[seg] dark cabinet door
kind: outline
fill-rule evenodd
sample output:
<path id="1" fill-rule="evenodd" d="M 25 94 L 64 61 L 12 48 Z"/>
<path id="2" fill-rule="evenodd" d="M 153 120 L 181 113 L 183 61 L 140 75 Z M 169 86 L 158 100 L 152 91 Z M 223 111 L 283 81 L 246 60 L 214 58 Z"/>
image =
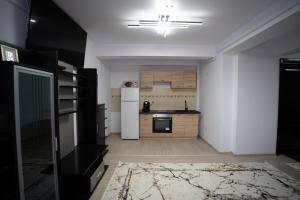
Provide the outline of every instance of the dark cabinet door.
<path id="1" fill-rule="evenodd" d="M 54 105 L 53 74 L 46 72 L 15 66 L 14 69 L 14 90 L 15 98 L 16 132 L 17 153 L 18 161 L 19 191 L 21 199 L 30 200 L 43 200 L 58 199 L 58 185 L 56 161 L 56 143 L 54 121 Z"/>
<path id="2" fill-rule="evenodd" d="M 105 145 L 105 105 L 103 104 L 99 104 L 101 105 L 97 105 L 97 144 L 100 145 Z"/>
<path id="3" fill-rule="evenodd" d="M 277 149 L 277 154 L 284 154 L 300 161 L 300 147 L 299 143 L 300 139 L 300 62 L 295 63 L 281 63 L 280 72 L 280 90 L 279 107 L 278 126 Z"/>

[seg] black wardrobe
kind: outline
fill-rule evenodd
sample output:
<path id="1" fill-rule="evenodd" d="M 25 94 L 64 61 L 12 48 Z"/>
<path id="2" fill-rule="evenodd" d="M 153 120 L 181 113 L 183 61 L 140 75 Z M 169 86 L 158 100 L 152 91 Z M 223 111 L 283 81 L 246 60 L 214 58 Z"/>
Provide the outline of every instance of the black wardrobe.
<path id="1" fill-rule="evenodd" d="M 0 62 L 0 117 L 1 165 L 0 174 L 1 190 L 0 199 L 25 199 L 38 200 L 59 199 L 59 185 L 58 174 L 59 152 L 57 146 L 57 133 L 55 129 L 54 82 L 54 75 L 52 71 L 44 68 L 39 68 L 18 63 L 8 62 Z"/>
<path id="2" fill-rule="evenodd" d="M 277 154 L 283 154 L 300 161 L 300 103 L 300 59 L 280 59 L 280 80 L 279 103 L 278 128 L 277 145 Z"/>
<path id="3" fill-rule="evenodd" d="M 0 174 L 1 200 L 15 200 L 24 199 L 37 200 L 70 199 L 72 194 L 72 199 L 88 199 L 108 167 L 103 164 L 103 157 L 108 151 L 105 143 L 104 110 L 99 114 L 99 106 L 97 106 L 97 70 L 78 68 L 77 73 L 66 72 L 63 67 L 58 65 L 58 53 L 54 51 L 20 51 L 20 63 L 8 62 L 0 62 Z M 71 153 L 61 158 L 60 151 L 60 134 L 60 119 L 60 115 L 69 115 L 77 113 L 77 126 L 78 144 Z M 69 86 L 77 90 L 77 96 L 70 98 L 59 98 L 59 91 L 61 85 L 58 84 L 58 78 L 61 74 L 76 78 L 78 84 Z M 61 100 L 66 101 L 77 102 L 75 107 L 71 110 L 62 112 L 59 105 Z M 74 191 L 73 187 L 85 188 L 87 189 Z"/>

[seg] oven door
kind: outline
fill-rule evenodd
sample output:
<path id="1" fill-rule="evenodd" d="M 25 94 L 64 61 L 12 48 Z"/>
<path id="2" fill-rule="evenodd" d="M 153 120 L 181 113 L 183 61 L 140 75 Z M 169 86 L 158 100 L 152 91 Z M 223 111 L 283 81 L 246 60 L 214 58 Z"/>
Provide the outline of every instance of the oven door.
<path id="1" fill-rule="evenodd" d="M 153 133 L 172 133 L 172 117 L 171 115 L 163 114 L 156 114 L 154 115 L 153 116 Z"/>

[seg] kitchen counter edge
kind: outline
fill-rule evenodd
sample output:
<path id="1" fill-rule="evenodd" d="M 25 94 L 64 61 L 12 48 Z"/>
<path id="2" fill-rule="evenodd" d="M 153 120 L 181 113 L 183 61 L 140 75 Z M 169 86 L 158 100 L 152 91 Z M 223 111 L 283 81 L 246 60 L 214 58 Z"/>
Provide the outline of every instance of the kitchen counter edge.
<path id="1" fill-rule="evenodd" d="M 192 111 L 183 112 L 185 111 L 178 111 L 180 112 L 176 111 L 155 111 L 145 112 L 141 111 L 138 113 L 142 115 L 145 114 L 143 115 L 154 114 L 201 114 L 201 112 L 194 110 L 190 110 Z"/>

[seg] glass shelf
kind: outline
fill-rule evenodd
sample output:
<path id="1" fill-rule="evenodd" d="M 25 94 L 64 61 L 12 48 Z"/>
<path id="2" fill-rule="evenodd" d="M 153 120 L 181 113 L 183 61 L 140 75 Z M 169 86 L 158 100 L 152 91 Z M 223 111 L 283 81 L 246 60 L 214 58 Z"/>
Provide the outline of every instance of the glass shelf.
<path id="1" fill-rule="evenodd" d="M 60 110 L 59 113 L 60 116 L 71 114 L 75 113 L 78 111 L 75 109 L 71 109 L 67 110 L 68 109 L 64 110 Z"/>

